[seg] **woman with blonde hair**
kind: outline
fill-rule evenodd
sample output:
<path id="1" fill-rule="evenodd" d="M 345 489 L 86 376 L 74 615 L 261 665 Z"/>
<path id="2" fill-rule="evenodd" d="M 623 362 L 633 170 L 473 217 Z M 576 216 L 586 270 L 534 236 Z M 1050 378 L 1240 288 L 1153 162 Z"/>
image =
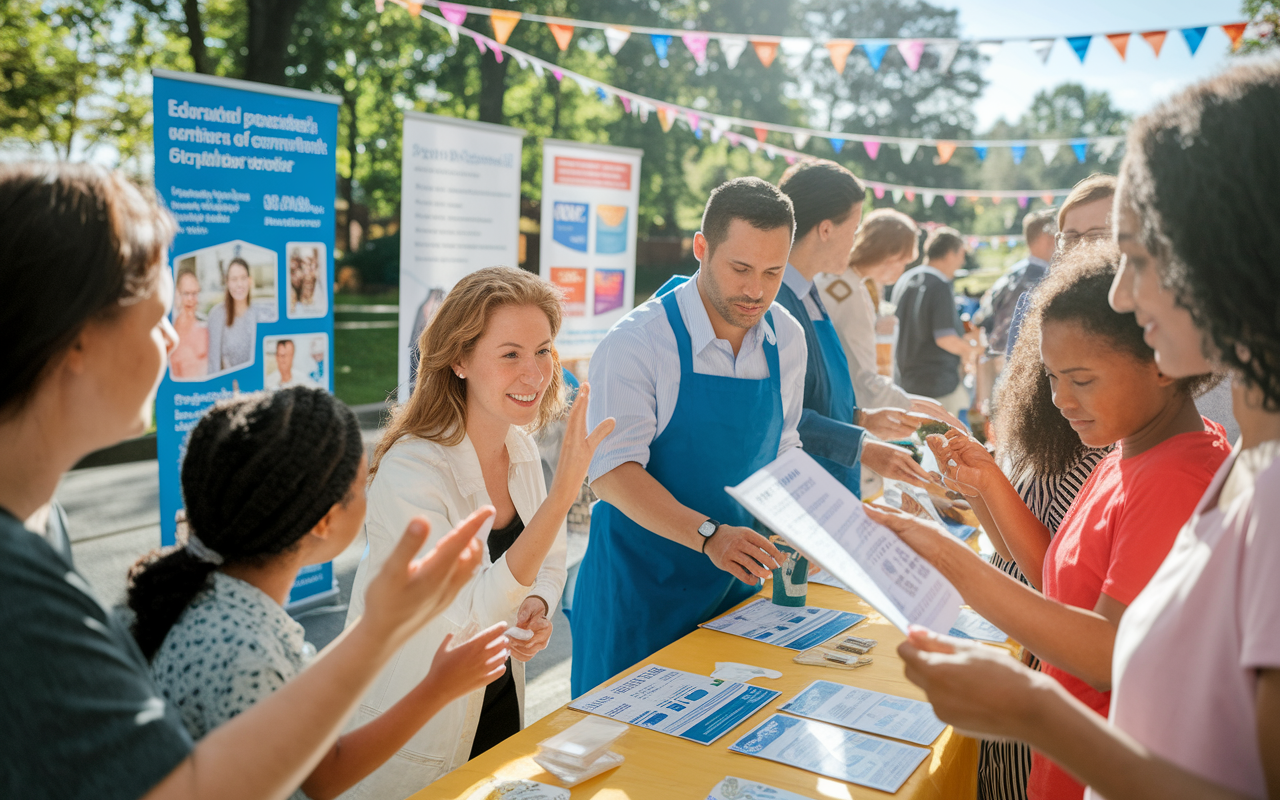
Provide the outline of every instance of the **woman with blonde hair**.
<path id="1" fill-rule="evenodd" d="M 855 394 L 860 405 L 869 408 L 898 408 L 942 419 L 956 425 L 961 423 L 932 399 L 910 394 L 894 383 L 892 377 L 880 374 L 877 369 L 876 346 L 876 327 L 880 298 L 884 287 L 897 281 L 907 265 L 917 260 L 919 229 L 911 217 L 893 209 L 884 208 L 872 211 L 863 218 L 848 258 L 848 270 L 844 275 L 820 274 L 814 279 L 839 337 L 848 361 Z"/>
<path id="2" fill-rule="evenodd" d="M 532 432 L 563 414 L 563 377 L 553 341 L 561 325 L 561 300 L 554 288 L 526 271 L 494 266 L 465 276 L 448 294 L 419 339 L 420 362 L 416 384 L 407 403 L 397 409 L 373 455 L 366 526 L 368 549 L 357 572 L 347 625 L 355 624 L 363 612 L 365 587 L 392 549 L 394 533 L 410 518 L 424 515 L 438 531 L 489 504 L 497 510 L 486 544 L 484 566 L 445 611 L 404 646 L 392 664 L 379 677 L 351 724 L 356 727 L 383 713 L 421 681 L 442 641 L 503 621 L 513 626 L 511 649 L 514 660 L 494 683 L 448 705 L 410 739 L 397 755 L 352 790 L 356 797 L 404 798 L 522 728 L 524 662 L 546 646 L 566 576 L 565 519 L 580 490 L 596 446 L 615 426 L 609 418 L 588 435 L 585 420 L 590 388 L 584 382 L 570 413 L 556 474 L 548 492 Z"/>

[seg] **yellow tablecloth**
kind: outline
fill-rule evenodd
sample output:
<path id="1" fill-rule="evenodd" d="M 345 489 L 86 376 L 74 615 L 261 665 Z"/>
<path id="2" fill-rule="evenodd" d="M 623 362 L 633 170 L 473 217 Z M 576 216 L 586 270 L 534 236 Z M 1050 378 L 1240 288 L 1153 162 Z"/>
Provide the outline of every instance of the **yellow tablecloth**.
<path id="1" fill-rule="evenodd" d="M 922 691 L 906 680 L 896 648 L 904 636 L 857 596 L 831 587 L 810 584 L 807 604 L 868 615 L 851 632 L 879 641 L 871 653 L 874 663 L 852 671 L 794 664 L 795 651 L 701 628 L 653 655 L 645 662 L 709 676 L 718 661 L 734 661 L 782 671 L 780 679 L 755 678 L 751 683 L 782 692 L 777 699 L 708 747 L 633 725 L 611 748 L 627 760 L 619 767 L 573 787 L 572 798 L 606 800 L 663 800 L 679 798 L 702 800 L 723 777 L 732 776 L 763 783 L 816 799 L 848 800 L 889 796 L 876 790 L 835 781 L 804 770 L 728 751 L 727 747 L 818 678 L 915 699 L 926 699 Z M 415 800 L 468 797 L 492 779 L 528 779 L 559 786 L 559 782 L 531 760 L 538 743 L 584 718 L 585 714 L 563 707 L 414 795 Z M 957 800 L 976 797 L 978 743 L 947 728 L 932 744 L 932 754 L 917 769 L 894 797 L 915 800 L 934 798 Z M 771 587 L 767 582 L 761 596 L 771 597 Z"/>

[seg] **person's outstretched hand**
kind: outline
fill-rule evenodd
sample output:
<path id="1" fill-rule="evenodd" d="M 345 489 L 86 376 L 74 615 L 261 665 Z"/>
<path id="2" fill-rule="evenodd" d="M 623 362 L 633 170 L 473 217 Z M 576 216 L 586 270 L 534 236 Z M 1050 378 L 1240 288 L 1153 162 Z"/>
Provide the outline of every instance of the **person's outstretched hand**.
<path id="1" fill-rule="evenodd" d="M 464 642 L 453 645 L 453 634 L 447 634 L 434 656 L 430 670 L 425 680 L 430 681 L 434 692 L 442 699 L 441 705 L 466 695 L 494 681 L 503 674 L 508 653 L 509 641 L 504 634 L 507 625 L 501 622 L 483 630 Z"/>
<path id="2" fill-rule="evenodd" d="M 922 425 L 932 421 L 930 417 L 894 408 L 878 408 L 874 409 L 860 409 L 858 424 L 880 439 L 891 440 L 908 438 Z"/>
<path id="3" fill-rule="evenodd" d="M 933 478 L 915 461 L 910 452 L 901 447 L 884 442 L 874 441 L 864 437 L 861 459 L 861 463 L 886 479 L 899 480 L 918 487 L 923 487 L 933 482 Z"/>
<path id="4" fill-rule="evenodd" d="M 722 524 L 703 544 L 703 551 L 716 567 L 751 585 L 756 585 L 758 581 L 770 577 L 772 570 L 778 568 L 785 560 L 780 551 L 764 536 L 750 528 Z"/>
<path id="5" fill-rule="evenodd" d="M 944 422 L 960 430 L 968 430 L 968 426 L 963 423 L 959 418 L 949 412 L 940 404 L 930 398 L 914 395 L 910 395 L 911 403 L 910 410 L 915 413 Z"/>
<path id="6" fill-rule="evenodd" d="M 415 555 L 427 540 L 431 526 L 424 517 L 416 517 L 410 521 L 402 537 L 367 590 L 364 620 L 380 635 L 393 642 L 402 643 L 448 605 L 471 578 L 482 562 L 482 550 L 476 535 L 484 523 L 495 514 L 493 506 L 484 506 L 471 514 L 459 526 L 442 537 L 433 549 L 421 558 L 414 560 Z"/>
<path id="7" fill-rule="evenodd" d="M 967 735 L 985 738 L 1027 738 L 1027 729 L 1032 723 L 1037 695 L 1046 689 L 1044 682 L 1051 679 L 1026 667 L 998 648 L 936 634 L 918 626 L 911 626 L 908 637 L 896 649 L 903 660 L 906 677 L 925 691 L 936 715 Z"/>
<path id="8" fill-rule="evenodd" d="M 583 382 L 569 414 L 565 433 L 550 494 L 570 493 L 576 498 L 587 475 L 590 464 L 597 447 L 614 429 L 616 421 L 611 417 L 601 421 L 589 435 L 586 430 L 587 411 L 590 397 L 590 383 Z"/>

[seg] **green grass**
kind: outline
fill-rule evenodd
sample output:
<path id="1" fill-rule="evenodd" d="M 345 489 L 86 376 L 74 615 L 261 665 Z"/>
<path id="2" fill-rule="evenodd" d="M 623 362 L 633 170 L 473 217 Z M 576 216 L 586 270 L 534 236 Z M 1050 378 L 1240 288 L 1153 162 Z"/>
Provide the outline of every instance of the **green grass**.
<path id="1" fill-rule="evenodd" d="M 385 402 L 390 394 L 395 393 L 398 383 L 397 345 L 398 333 L 397 328 L 364 330 L 335 330 L 335 394 L 350 406 Z M 366 294 L 338 294 L 334 295 L 335 309 L 341 320 L 360 321 L 395 320 L 396 314 L 370 314 L 347 312 L 341 308 L 345 305 L 398 305 L 399 293 L 394 291 Z"/>

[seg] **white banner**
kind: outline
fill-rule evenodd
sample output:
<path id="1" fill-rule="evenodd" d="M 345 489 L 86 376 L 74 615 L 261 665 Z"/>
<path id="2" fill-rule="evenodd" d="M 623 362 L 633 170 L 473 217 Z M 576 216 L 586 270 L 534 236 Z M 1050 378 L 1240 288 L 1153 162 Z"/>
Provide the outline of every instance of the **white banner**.
<path id="1" fill-rule="evenodd" d="M 540 247 L 540 275 L 564 292 L 565 321 L 556 341 L 562 360 L 588 358 L 612 325 L 631 310 L 634 304 L 637 224 L 641 150 L 547 139 L 543 142 L 543 173 Z"/>
<path id="2" fill-rule="evenodd" d="M 416 341 L 446 294 L 459 279 L 480 268 L 497 265 L 518 267 L 518 251 L 522 140 L 526 132 L 516 128 L 407 111 L 403 127 L 399 339 L 399 401 L 407 401 L 417 369 Z"/>

